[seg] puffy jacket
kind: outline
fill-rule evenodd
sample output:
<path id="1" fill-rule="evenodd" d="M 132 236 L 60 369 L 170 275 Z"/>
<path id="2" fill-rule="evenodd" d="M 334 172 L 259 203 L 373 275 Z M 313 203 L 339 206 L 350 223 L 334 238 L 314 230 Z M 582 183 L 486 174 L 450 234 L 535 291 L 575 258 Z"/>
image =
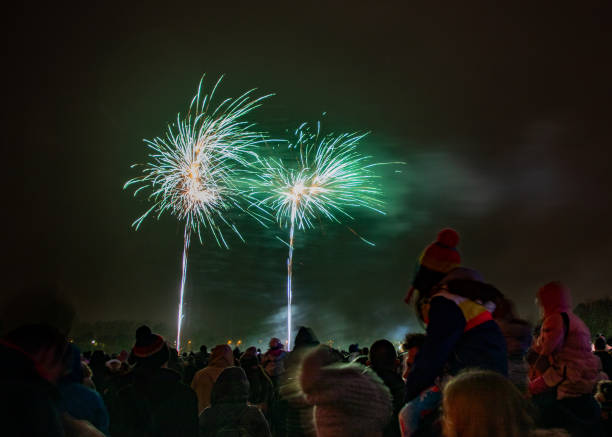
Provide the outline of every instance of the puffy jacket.
<path id="1" fill-rule="evenodd" d="M 491 311 L 476 301 L 454 293 L 452 282 L 431 297 L 426 319 L 427 327 L 425 342 L 416 357 L 415 362 L 406 379 L 406 402 L 410 401 L 425 389 L 433 385 L 436 379 L 446 373 L 453 375 L 466 368 L 477 368 L 495 371 L 507 376 L 508 371 L 507 352 L 505 340 L 499 327 L 492 317 Z M 477 292 L 479 288 L 487 285 L 476 281 L 461 281 L 464 288 Z"/>
<path id="2" fill-rule="evenodd" d="M 541 288 L 537 296 L 544 313 L 541 332 L 533 348 L 540 355 L 540 359 L 548 360 L 549 366 L 541 375 L 548 386 L 557 388 L 557 398 L 562 399 L 591 393 L 596 383 L 601 365 L 599 359 L 591 352 L 590 331 L 583 321 L 571 311 L 571 296 L 568 288 L 556 281 Z M 564 323 L 562 313 L 568 315 L 569 327 Z"/>

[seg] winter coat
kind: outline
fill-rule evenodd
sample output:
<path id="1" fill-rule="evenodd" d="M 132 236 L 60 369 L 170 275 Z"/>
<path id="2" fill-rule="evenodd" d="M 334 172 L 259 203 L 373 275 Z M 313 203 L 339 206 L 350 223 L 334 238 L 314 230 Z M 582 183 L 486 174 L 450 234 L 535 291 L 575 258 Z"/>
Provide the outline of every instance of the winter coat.
<path id="1" fill-rule="evenodd" d="M 7 436 L 48 437 L 60 437 L 65 435 L 57 404 L 59 396 L 56 387 L 40 376 L 33 360 L 17 347 L 3 341 L 0 345 L 0 434 Z"/>
<path id="2" fill-rule="evenodd" d="M 507 376 L 508 368 L 506 342 L 499 327 L 492 317 L 491 311 L 476 301 L 455 293 L 451 290 L 444 289 L 431 297 L 427 314 L 427 328 L 425 341 L 416 357 L 415 362 L 406 379 L 406 402 L 411 401 L 425 389 L 433 385 L 436 379 L 444 374 L 454 375 L 465 368 L 476 368 L 495 371 Z M 473 291 L 487 285 L 476 281 L 462 281 L 465 287 Z"/>
<path id="3" fill-rule="evenodd" d="M 383 431 L 383 437 L 389 437 L 400 436 L 399 422 L 398 422 L 397 418 L 400 411 L 404 405 L 404 401 L 405 385 L 403 380 L 400 375 L 396 372 L 388 370 L 379 369 L 372 367 L 372 369 L 383 382 L 390 392 L 392 397 L 393 414 L 391 419 Z"/>
<path id="4" fill-rule="evenodd" d="M 506 319 L 496 320 L 506 341 L 508 357 L 508 374 L 509 378 L 521 392 L 526 392 L 528 384 L 528 365 L 524 358 L 531 344 L 533 327 L 524 320 L 512 318 L 513 319 Z"/>
<path id="5" fill-rule="evenodd" d="M 209 365 L 203 369 L 197 371 L 191 383 L 191 387 L 195 392 L 198 399 L 198 415 L 210 405 L 210 398 L 213 386 L 215 382 L 223 370 L 228 367 L 233 366 L 234 362 L 234 358 L 231 348 L 225 344 L 214 348 L 211 356 Z"/>
<path id="6" fill-rule="evenodd" d="M 597 381 L 599 370 L 601 366 L 600 361 L 591 351 L 590 333 L 588 328 L 580 318 L 571 312 L 571 298 L 568 289 L 559 283 L 552 283 L 539 290 L 538 297 L 540 304 L 544 311 L 541 332 L 533 348 L 536 353 L 540 355 L 539 360 L 548 360 L 549 367 L 541 374 L 546 384 L 550 387 L 557 387 L 557 399 L 573 397 L 591 393 Z M 562 313 L 566 313 L 569 321 L 569 328 L 564 322 Z"/>
<path id="7" fill-rule="evenodd" d="M 269 426 L 264 416 L 258 408 L 247 404 L 249 393 L 249 382 L 243 370 L 238 367 L 229 367 L 223 370 L 214 384 L 211 395 L 211 406 L 205 409 L 199 417 L 199 437 L 214 437 L 222 429 L 242 430 L 242 432 L 254 437 L 271 437 Z"/>
<path id="8" fill-rule="evenodd" d="M 272 382 L 263 368 L 259 365 L 256 355 L 251 357 L 244 357 L 239 361 L 247 376 L 250 386 L 248 403 L 255 405 L 268 405 L 274 396 L 274 388 Z"/>
<path id="9" fill-rule="evenodd" d="M 608 379 L 612 379 L 612 356 L 609 352 L 605 351 L 595 351 L 594 353 L 600 360 L 602 364 L 602 369 L 604 373 L 606 373 Z"/>
<path id="10" fill-rule="evenodd" d="M 333 364 L 327 365 L 331 350 L 325 346 L 320 346 L 304 359 L 300 379 L 300 385 L 306 397 L 307 402 L 314 406 L 315 424 L 318 437 L 347 436 L 371 436 L 382 432 L 392 416 L 392 406 L 390 392 L 377 375 L 369 369 L 357 364 Z"/>
<path id="11" fill-rule="evenodd" d="M 149 369 L 136 367 L 133 372 L 133 382 L 120 390 L 113 398 L 109 399 L 110 424 L 111 436 L 116 437 L 158 437 L 179 437 L 196 436 L 198 428 L 197 424 L 198 416 L 196 395 L 190 388 L 182 383 L 179 374 L 167 368 Z"/>
<path id="12" fill-rule="evenodd" d="M 71 360 L 69 373 L 62 378 L 59 383 L 60 403 L 60 409 L 66 412 L 76 419 L 88 421 L 100 431 L 108 436 L 109 433 L 109 418 L 107 410 L 102 398 L 98 392 L 83 385 L 82 382 L 83 376 L 82 367 L 79 349 L 75 345 L 70 345 Z"/>
<path id="13" fill-rule="evenodd" d="M 262 362 L 262 366 L 269 376 L 275 378 L 283 374 L 285 370 L 284 361 L 288 355 L 283 349 L 279 348 L 277 349 L 270 349 L 263 355 Z"/>

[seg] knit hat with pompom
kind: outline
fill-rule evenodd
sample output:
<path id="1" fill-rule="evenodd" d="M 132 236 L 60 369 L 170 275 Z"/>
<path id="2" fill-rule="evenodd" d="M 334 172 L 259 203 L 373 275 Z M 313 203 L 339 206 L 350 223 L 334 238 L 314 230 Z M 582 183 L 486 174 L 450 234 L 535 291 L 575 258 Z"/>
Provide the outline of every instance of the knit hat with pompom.
<path id="1" fill-rule="evenodd" d="M 454 229 L 444 228 L 438 234 L 436 240 L 425 248 L 418 261 L 416 271 L 412 282 L 412 286 L 405 300 L 408 303 L 414 290 L 419 290 L 422 294 L 430 291 L 432 287 L 441 281 L 447 273 L 459 266 L 461 262 L 461 258 L 460 254 L 456 248 L 459 242 L 459 235 Z"/>
<path id="2" fill-rule="evenodd" d="M 140 367 L 158 368 L 168 361 L 169 357 L 169 350 L 162 336 L 152 333 L 149 327 L 144 325 L 137 329 L 136 334 L 136 342 L 131 352 L 130 361 L 132 363 L 137 363 Z"/>

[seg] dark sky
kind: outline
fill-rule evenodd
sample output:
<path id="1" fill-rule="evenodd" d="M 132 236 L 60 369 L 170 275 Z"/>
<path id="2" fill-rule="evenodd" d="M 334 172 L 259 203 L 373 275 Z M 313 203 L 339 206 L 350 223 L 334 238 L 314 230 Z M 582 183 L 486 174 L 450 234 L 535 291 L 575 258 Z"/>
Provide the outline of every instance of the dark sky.
<path id="1" fill-rule="evenodd" d="M 487 2 L 432 7 L 410 2 L 303 2 L 297 7 L 285 2 L 200 2 L 195 3 L 147 2 L 128 6 L 120 2 L 75 2 L 70 6 L 29 4 L 6 12 L 4 83 L 7 113 L 3 132 L 8 169 L 4 216 L 9 218 L 4 281 L 8 293 L 40 281 L 58 282 L 75 305 L 81 320 L 145 319 L 175 323 L 183 227 L 171 216 L 148 222 L 137 233 L 129 226 L 148 206 L 121 187 L 135 172 L 129 165 L 144 161 L 147 152 L 142 139 L 161 135 L 178 112 L 184 112 L 203 72 L 212 80 L 227 74 L 218 97 L 234 96 L 256 86 L 260 93 L 277 93 L 251 119 L 277 137 L 304 121 L 317 122 L 323 112 L 326 131 L 372 131 L 362 147 L 379 161 L 404 161 L 402 168 L 382 168 L 388 216 L 357 212 L 355 222 L 347 224 L 378 245 L 366 246 L 344 226 L 323 222 L 314 230 L 296 234 L 295 273 L 295 323 L 311 325 L 322 339 L 370 341 L 382 335 L 395 340 L 416 323 L 411 309 L 402 303 L 418 254 L 441 227 L 452 226 L 460 232 L 463 263 L 481 271 L 486 279 L 515 300 L 523 317 L 535 318 L 534 295 L 538 287 L 557 278 L 569 283 L 577 302 L 610 295 L 609 273 L 612 248 L 610 191 L 611 13 L 609 2 L 588 2 L 584 7 L 534 2 L 496 7 Z M 274 237 L 285 233 L 274 228 L 264 231 L 244 217 L 236 217 L 248 244 L 232 239 L 230 252 L 220 249 L 209 239 L 192 247 L 189 269 L 186 324 L 187 337 L 256 339 L 283 334 L 286 249 Z"/>

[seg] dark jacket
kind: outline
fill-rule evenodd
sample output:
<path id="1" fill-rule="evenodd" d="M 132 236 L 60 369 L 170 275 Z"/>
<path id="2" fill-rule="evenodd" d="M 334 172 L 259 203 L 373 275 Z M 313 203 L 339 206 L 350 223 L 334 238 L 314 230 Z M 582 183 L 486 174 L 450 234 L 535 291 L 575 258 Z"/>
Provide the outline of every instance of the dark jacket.
<path id="1" fill-rule="evenodd" d="M 608 378 L 608 379 L 612 379 L 612 355 L 606 351 L 595 351 L 594 354 L 601 359 L 602 367 L 603 372 L 607 374 Z"/>
<path id="2" fill-rule="evenodd" d="M 250 388 L 248 401 L 252 404 L 269 404 L 272 400 L 274 396 L 274 388 L 271 380 L 263 368 L 259 365 L 256 355 L 251 357 L 245 357 L 241 358 L 240 363 L 246 374 L 248 379 Z"/>
<path id="3" fill-rule="evenodd" d="M 133 382 L 120 390 L 108 400 L 110 416 L 110 429 L 112 437 L 137 437 L 141 436 L 174 437 L 193 436 L 197 435 L 197 399 L 195 393 L 181 382 L 179 374 L 167 368 L 149 369 L 137 367 L 133 373 Z"/>
<path id="4" fill-rule="evenodd" d="M 394 437 L 401 436 L 398 419 L 398 415 L 404 404 L 405 383 L 398 373 L 390 370 L 379 369 L 372 367 L 372 369 L 381 379 L 390 392 L 392 397 L 393 414 L 391 420 L 385 428 L 383 432 L 383 437 Z"/>
<path id="5" fill-rule="evenodd" d="M 407 377 L 405 402 L 409 402 L 425 389 L 433 385 L 436 379 L 444 374 L 454 375 L 465 368 L 476 368 L 495 371 L 507 376 L 508 372 L 507 352 L 505 340 L 498 325 L 484 307 L 478 308 L 477 303 L 468 298 L 453 294 L 453 290 L 434 295 L 430 301 L 426 339 L 417 356 L 414 365 Z"/>
<path id="6" fill-rule="evenodd" d="M 64 435 L 64 431 L 57 406 L 57 402 L 59 398 L 56 387 L 41 377 L 36 370 L 34 362 L 22 352 L 8 345 L 0 345 L 0 434 L 8 436 L 49 437 L 60 437 Z"/>
<path id="7" fill-rule="evenodd" d="M 247 404 L 249 393 L 249 382 L 242 368 L 238 367 L 229 367 L 224 369 L 214 384 L 211 396 L 211 406 L 205 409 L 199 417 L 199 437 L 213 437 L 222 429 L 242 430 L 254 437 L 271 437 L 269 426 L 264 416 L 258 408 Z"/>

